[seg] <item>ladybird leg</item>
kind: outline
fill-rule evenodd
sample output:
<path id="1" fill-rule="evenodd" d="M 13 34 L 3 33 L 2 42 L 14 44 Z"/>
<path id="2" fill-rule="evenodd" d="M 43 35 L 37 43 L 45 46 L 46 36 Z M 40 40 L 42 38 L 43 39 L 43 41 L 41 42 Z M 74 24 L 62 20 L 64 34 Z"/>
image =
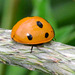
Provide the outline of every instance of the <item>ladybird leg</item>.
<path id="1" fill-rule="evenodd" d="M 31 47 L 31 52 L 29 53 L 32 53 L 33 48 L 33 44 Z"/>
<path id="2" fill-rule="evenodd" d="M 54 41 L 54 39 L 51 40 Z"/>
<path id="3" fill-rule="evenodd" d="M 40 46 L 36 46 L 38 50 L 42 50 L 38 47 Z"/>
<path id="4" fill-rule="evenodd" d="M 51 40 L 55 41 L 57 39 L 55 37 Z"/>
<path id="5" fill-rule="evenodd" d="M 54 39 L 55 40 L 56 40 L 55 36 Z"/>

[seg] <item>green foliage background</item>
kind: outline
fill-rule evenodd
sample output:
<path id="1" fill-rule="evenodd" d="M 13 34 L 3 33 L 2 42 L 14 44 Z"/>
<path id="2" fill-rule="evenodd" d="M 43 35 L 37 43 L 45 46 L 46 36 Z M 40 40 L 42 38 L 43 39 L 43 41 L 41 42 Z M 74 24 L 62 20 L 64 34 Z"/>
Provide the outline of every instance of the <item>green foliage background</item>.
<path id="1" fill-rule="evenodd" d="M 56 41 L 71 45 L 75 46 L 75 0 L 0 0 L 0 27 L 3 28 L 7 29 L 11 29 L 16 22 L 25 17 L 30 16 L 39 16 L 44 18 L 51 24 L 55 31 L 55 35 Z M 0 75 L 47 75 L 49 74 L 45 74 L 41 72 L 33 71 L 28 70 L 20 67 L 12 66 L 0 64 Z"/>

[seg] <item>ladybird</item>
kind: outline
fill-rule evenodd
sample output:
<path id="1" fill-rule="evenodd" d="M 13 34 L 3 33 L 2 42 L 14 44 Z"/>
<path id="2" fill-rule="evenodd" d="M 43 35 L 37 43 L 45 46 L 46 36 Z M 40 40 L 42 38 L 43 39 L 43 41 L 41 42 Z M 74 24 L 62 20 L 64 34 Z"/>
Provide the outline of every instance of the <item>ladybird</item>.
<path id="1" fill-rule="evenodd" d="M 11 36 L 11 38 L 15 41 L 19 43 L 31 45 L 32 47 L 31 46 L 31 51 L 32 53 L 33 46 L 39 44 L 37 45 L 41 44 L 46 43 L 52 40 L 54 36 L 54 31 L 51 25 L 44 19 L 40 17 L 36 16 L 32 17 L 27 17 L 22 19 L 16 23 L 12 29 Z"/>

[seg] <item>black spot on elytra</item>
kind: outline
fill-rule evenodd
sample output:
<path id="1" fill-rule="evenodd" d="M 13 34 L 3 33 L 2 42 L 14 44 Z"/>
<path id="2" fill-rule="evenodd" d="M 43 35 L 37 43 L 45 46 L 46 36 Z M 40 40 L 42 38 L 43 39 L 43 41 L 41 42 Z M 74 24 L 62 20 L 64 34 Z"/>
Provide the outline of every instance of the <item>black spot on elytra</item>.
<path id="1" fill-rule="evenodd" d="M 45 33 L 45 38 L 46 38 L 50 35 L 48 33 Z"/>
<path id="2" fill-rule="evenodd" d="M 43 27 L 43 24 L 39 21 L 37 21 L 37 25 L 41 28 Z"/>
<path id="3" fill-rule="evenodd" d="M 32 35 L 30 34 L 28 34 L 27 37 L 29 40 L 32 40 Z"/>

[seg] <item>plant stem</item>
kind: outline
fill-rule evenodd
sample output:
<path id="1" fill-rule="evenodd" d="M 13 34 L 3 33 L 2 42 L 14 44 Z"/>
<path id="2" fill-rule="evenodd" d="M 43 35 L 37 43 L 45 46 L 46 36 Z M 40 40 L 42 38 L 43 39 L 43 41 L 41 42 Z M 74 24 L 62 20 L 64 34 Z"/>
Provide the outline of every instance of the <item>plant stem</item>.
<path id="1" fill-rule="evenodd" d="M 4 30 L 0 29 L 0 62 L 5 64 L 14 65 L 20 66 L 28 69 L 33 70 L 38 69 L 43 71 L 47 73 L 51 73 L 52 72 L 54 74 L 59 75 L 57 74 L 64 75 L 74 75 L 75 73 L 75 47 L 63 44 L 59 42 L 56 42 L 52 41 L 49 43 L 43 44 L 43 46 L 39 46 L 39 49 L 36 47 L 33 48 L 33 52 L 31 54 L 30 52 L 31 46 L 26 45 L 17 43 L 12 40 L 10 36 L 11 32 L 11 30 Z"/>

